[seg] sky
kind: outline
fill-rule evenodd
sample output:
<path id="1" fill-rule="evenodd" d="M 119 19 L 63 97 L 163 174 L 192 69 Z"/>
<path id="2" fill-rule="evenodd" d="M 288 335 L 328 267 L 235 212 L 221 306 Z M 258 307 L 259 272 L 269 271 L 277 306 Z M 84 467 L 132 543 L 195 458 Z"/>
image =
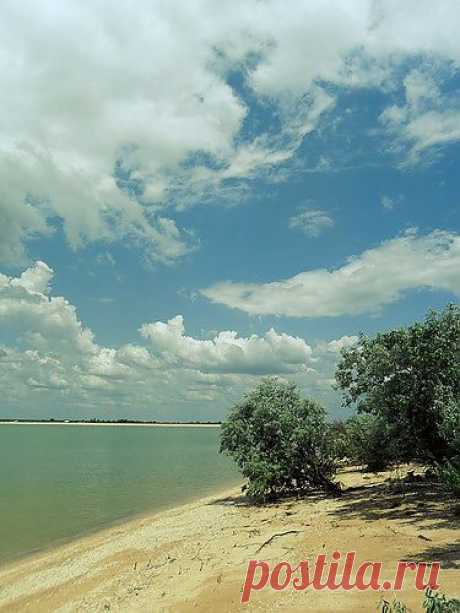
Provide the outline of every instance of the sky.
<path id="1" fill-rule="evenodd" d="M 341 349 L 353 344 L 361 332 L 369 334 L 422 319 L 429 308 L 440 308 L 460 297 L 460 207 L 458 181 L 460 162 L 460 4 L 455 0 L 261 1 L 218 3 L 206 0 L 138 2 L 2 0 L 0 14 L 0 417 L 190 420 L 217 420 L 265 375 L 296 382 L 303 393 L 322 402 L 333 419 L 347 415 L 332 384 Z"/>

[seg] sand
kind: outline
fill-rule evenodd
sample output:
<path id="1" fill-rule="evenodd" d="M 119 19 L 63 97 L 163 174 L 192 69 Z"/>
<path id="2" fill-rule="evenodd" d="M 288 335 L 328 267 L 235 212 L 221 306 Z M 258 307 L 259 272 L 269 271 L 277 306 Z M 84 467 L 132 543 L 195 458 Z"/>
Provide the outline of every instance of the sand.
<path id="1" fill-rule="evenodd" d="M 450 596 L 460 596 L 460 545 L 458 539 L 460 522 L 459 503 L 453 503 L 425 483 L 416 483 L 403 489 L 389 485 L 387 478 L 400 476 L 401 471 L 370 476 L 348 468 L 339 475 L 347 490 L 341 499 L 331 499 L 318 494 L 300 500 L 292 499 L 268 506 L 250 506 L 238 488 L 164 512 L 125 523 L 0 568 L 0 611 L 11 613 L 22 611 L 42 612 L 117 611 L 169 612 L 298 611 L 375 612 L 382 594 L 370 591 L 275 591 L 269 588 L 254 593 L 249 604 L 241 605 L 239 601 L 249 559 L 267 560 L 274 565 L 284 559 L 296 566 L 301 559 L 313 561 L 318 553 L 357 551 L 357 560 L 383 561 L 388 578 L 392 577 L 398 560 L 441 561 L 440 588 Z M 421 611 L 422 596 L 409 583 L 399 595 L 414 611 Z M 394 595 L 387 593 L 385 597 L 391 601 Z"/>

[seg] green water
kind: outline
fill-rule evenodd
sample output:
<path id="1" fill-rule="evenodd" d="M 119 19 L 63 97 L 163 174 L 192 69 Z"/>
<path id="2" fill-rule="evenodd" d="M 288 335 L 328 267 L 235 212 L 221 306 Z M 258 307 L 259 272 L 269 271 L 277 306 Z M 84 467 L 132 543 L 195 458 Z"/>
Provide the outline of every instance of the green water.
<path id="1" fill-rule="evenodd" d="M 218 453 L 219 428 L 173 428 L 102 426 L 0 425 L 0 563 L 137 514 L 163 509 L 213 492 L 241 481 L 232 463 Z"/>

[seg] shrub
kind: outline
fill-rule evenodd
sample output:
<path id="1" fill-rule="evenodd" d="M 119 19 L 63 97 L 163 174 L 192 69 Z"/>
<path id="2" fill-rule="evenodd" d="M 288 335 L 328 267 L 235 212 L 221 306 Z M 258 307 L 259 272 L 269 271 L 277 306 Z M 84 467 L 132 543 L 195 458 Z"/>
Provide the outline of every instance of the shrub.
<path id="1" fill-rule="evenodd" d="M 348 439 L 347 422 L 339 420 L 332 422 L 329 426 L 329 435 L 334 452 L 334 456 L 339 460 L 350 460 L 350 448 Z"/>
<path id="2" fill-rule="evenodd" d="M 424 610 L 428 613 L 460 613 L 460 600 L 454 599 L 448 599 L 445 595 L 433 592 L 432 590 L 428 588 L 425 594 L 425 598 L 422 605 Z M 409 613 L 409 610 L 406 605 L 396 600 L 391 603 L 383 599 L 380 604 L 380 609 L 381 613 Z"/>
<path id="3" fill-rule="evenodd" d="M 385 600 L 381 601 L 381 610 L 380 608 L 381 613 L 409 613 L 409 610 L 406 605 L 396 600 L 391 603 Z"/>
<path id="4" fill-rule="evenodd" d="M 460 600 L 456 599 L 449 599 L 444 595 L 436 593 L 427 588 L 426 597 L 423 603 L 424 610 L 425 608 L 428 613 L 460 613 Z"/>
<path id="5" fill-rule="evenodd" d="M 319 487 L 335 494 L 340 494 L 340 487 L 332 481 L 336 469 L 333 450 L 328 432 L 324 409 L 316 402 L 301 398 L 295 385 L 284 383 L 274 378 L 263 379 L 260 385 L 233 408 L 226 420 L 222 425 L 221 438 L 221 452 L 231 456 L 235 460 L 243 475 L 248 480 L 247 493 L 259 500 L 274 499 L 283 494 L 302 491 L 309 487 Z"/>
<path id="6" fill-rule="evenodd" d="M 365 414 L 360 414 L 349 419 L 346 424 L 346 441 L 348 448 L 348 457 L 358 464 L 364 465 L 368 471 L 375 472 L 386 469 L 390 464 L 398 459 L 399 455 L 397 444 L 397 437 L 393 434 L 390 426 L 381 418 L 377 416 Z"/>
<path id="7" fill-rule="evenodd" d="M 444 465 L 439 465 L 438 469 L 438 473 L 439 479 L 441 483 L 447 491 L 454 495 L 455 497 L 460 498 L 460 466 L 448 462 Z"/>

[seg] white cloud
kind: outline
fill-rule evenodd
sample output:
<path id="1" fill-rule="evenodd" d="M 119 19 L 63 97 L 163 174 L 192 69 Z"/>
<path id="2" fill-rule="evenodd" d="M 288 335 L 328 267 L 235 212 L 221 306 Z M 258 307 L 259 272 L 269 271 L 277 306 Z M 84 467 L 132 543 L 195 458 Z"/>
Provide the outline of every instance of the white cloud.
<path id="1" fill-rule="evenodd" d="M 330 341 L 326 346 L 328 351 L 334 353 L 340 353 L 342 349 L 346 349 L 354 345 L 358 340 L 358 336 L 351 336 L 345 335 L 339 339 Z"/>
<path id="2" fill-rule="evenodd" d="M 31 239 L 49 234 L 51 230 L 48 226 L 45 214 L 38 208 L 33 207 L 30 203 L 24 200 L 24 192 L 19 193 L 17 197 L 6 193 L 5 183 L 0 189 L 0 262 L 13 265 L 27 261 L 25 243 Z M 8 181 L 8 168 L 3 177 L 2 169 L 3 163 L 0 158 L 0 181 Z M 11 172 L 16 173 L 17 169 L 13 167 Z"/>
<path id="3" fill-rule="evenodd" d="M 439 101 L 440 93 L 438 86 L 431 75 L 419 69 L 413 69 L 405 78 L 403 82 L 405 87 L 407 104 L 414 108 L 421 107 L 425 104 L 428 104 Z"/>
<path id="4" fill-rule="evenodd" d="M 228 282 L 222 282 L 200 292 L 213 302 L 239 309 L 254 315 L 284 315 L 294 317 L 312 317 L 350 315 L 378 312 L 382 306 L 399 301 L 407 290 L 425 288 L 446 290 L 460 297 L 460 235 L 439 230 L 425 236 L 419 236 L 412 230 L 402 236 L 385 242 L 379 246 L 365 251 L 361 255 L 349 258 L 345 265 L 335 270 L 318 269 L 302 272 L 291 278 L 264 284 Z"/>
<path id="5" fill-rule="evenodd" d="M 117 347 L 103 347 L 96 342 L 92 331 L 79 320 L 76 308 L 63 297 L 53 296 L 51 286 L 53 271 L 43 262 L 37 262 L 18 277 L 0 276 L 0 325 L 15 335 L 15 343 L 0 346 L 0 392 L 2 396 L 2 415 L 14 416 L 86 415 L 110 418 L 129 415 L 160 418 L 218 417 L 264 374 L 282 374 L 298 382 L 307 392 L 321 398 L 330 394 L 330 381 L 336 360 L 337 348 L 350 342 L 348 337 L 311 346 L 303 339 L 270 329 L 263 335 L 240 336 L 236 331 L 215 331 L 211 339 L 203 340 L 184 335 L 184 319 L 179 315 L 166 322 L 145 323 L 141 329 L 142 336 L 148 341 L 148 347 L 133 342 Z"/>
<path id="6" fill-rule="evenodd" d="M 381 197 L 380 202 L 381 206 L 388 211 L 391 211 L 400 206 L 404 201 L 404 194 L 398 194 L 390 196 L 384 193 Z"/>
<path id="7" fill-rule="evenodd" d="M 436 65 L 423 70 L 415 68 L 405 77 L 404 81 L 406 104 L 401 106 L 391 105 L 384 110 L 380 117 L 380 122 L 393 138 L 393 148 L 398 145 L 403 154 L 403 164 L 413 165 L 423 161 L 427 155 L 436 154 L 439 147 L 460 140 L 460 107 L 457 94 L 442 95 L 433 76 Z"/>
<path id="8" fill-rule="evenodd" d="M 381 200 L 381 204 L 384 209 L 389 210 L 393 210 L 396 204 L 394 198 L 391 197 L 387 195 L 382 195 Z"/>
<path id="9" fill-rule="evenodd" d="M 35 347 L 46 350 L 60 346 L 68 351 L 91 355 L 95 353 L 97 349 L 92 332 L 78 320 L 75 307 L 62 297 L 48 297 L 48 291 L 53 272 L 45 263 L 38 261 L 18 278 L 10 277 L 0 274 L 0 320 L 7 322 L 10 329 L 22 332 L 27 332 L 29 339 Z"/>
<path id="10" fill-rule="evenodd" d="M 301 230 L 305 235 L 312 238 L 316 238 L 324 231 L 334 226 L 334 221 L 328 213 L 320 209 L 305 209 L 289 219 L 289 228 Z"/>
<path id="11" fill-rule="evenodd" d="M 57 398 L 48 394 L 59 394 L 57 411 L 67 406 L 83 412 L 92 405 L 99 412 L 103 411 L 109 399 L 130 395 L 135 402 L 139 397 L 137 390 L 145 378 L 155 379 L 159 377 L 161 365 L 144 347 L 128 344 L 118 348 L 102 347 L 96 343 L 92 331 L 79 320 L 76 309 L 63 297 L 50 295 L 53 270 L 40 260 L 17 277 L 0 276 L 0 322 L 3 328 L 17 337 L 14 346 L 3 346 L 0 351 L 0 359 L 2 366 L 0 373 L 0 387 L 5 407 L 19 405 L 19 409 L 31 415 L 40 410 L 49 415 Z"/>
<path id="12" fill-rule="evenodd" d="M 49 286 L 54 274 L 53 270 L 45 263 L 41 261 L 37 261 L 34 265 L 24 271 L 18 279 L 13 278 L 10 282 L 12 287 L 21 287 L 32 293 L 37 293 L 48 294 L 49 290 Z"/>
<path id="13" fill-rule="evenodd" d="M 54 2 L 47 0 L 3 1 L 0 6 L 0 68 L 2 72 L 0 171 L 0 260 L 14 265 L 27 258 L 23 243 L 52 231 L 54 218 L 59 218 L 70 246 L 76 249 L 89 242 L 122 240 L 144 248 L 149 259 L 171 262 L 193 249 L 194 240 L 176 224 L 169 211 L 217 195 L 225 199 L 244 196 L 246 181 L 261 175 L 273 179 L 273 170 L 293 158 L 305 136 L 317 127 L 325 113 L 333 108 L 336 88 L 377 87 L 388 93 L 395 85 L 397 71 L 408 58 L 428 58 L 454 69 L 460 65 L 460 44 L 457 30 L 458 6 L 457 0 L 390 2 L 361 0 L 351 3 L 306 0 L 287 5 L 271 0 L 260 2 L 235 1 L 217 11 L 211 1 L 152 3 L 142 0 L 133 5 L 121 2 L 108 8 L 104 3 Z M 405 78 L 408 109 L 388 110 L 383 118 L 400 113 L 401 122 L 384 124 L 393 139 L 399 140 L 402 125 L 404 141 L 410 145 L 415 162 L 425 150 L 458 139 L 458 104 L 438 105 L 437 86 L 412 73 Z M 241 70 L 256 101 L 273 107 L 279 127 L 264 128 L 249 139 L 241 129 L 249 111 L 247 103 L 227 81 L 231 70 Z M 187 163 L 204 153 L 213 163 Z"/>
<path id="14" fill-rule="evenodd" d="M 160 367 L 159 361 L 155 359 L 146 348 L 137 345 L 127 344 L 118 349 L 116 353 L 116 357 L 119 362 L 126 365 L 137 368 L 152 369 Z"/>
<path id="15" fill-rule="evenodd" d="M 184 334 L 185 329 L 182 315 L 178 315 L 167 322 L 159 322 L 144 324 L 141 329 L 142 336 L 149 339 L 155 351 L 169 363 L 195 368 L 202 371 L 259 374 L 289 373 L 304 369 L 311 359 L 312 348 L 302 339 L 282 333 L 278 334 L 274 329 L 270 329 L 263 337 L 253 335 L 247 338 L 241 337 L 234 331 L 221 331 L 211 340 L 199 340 Z"/>

